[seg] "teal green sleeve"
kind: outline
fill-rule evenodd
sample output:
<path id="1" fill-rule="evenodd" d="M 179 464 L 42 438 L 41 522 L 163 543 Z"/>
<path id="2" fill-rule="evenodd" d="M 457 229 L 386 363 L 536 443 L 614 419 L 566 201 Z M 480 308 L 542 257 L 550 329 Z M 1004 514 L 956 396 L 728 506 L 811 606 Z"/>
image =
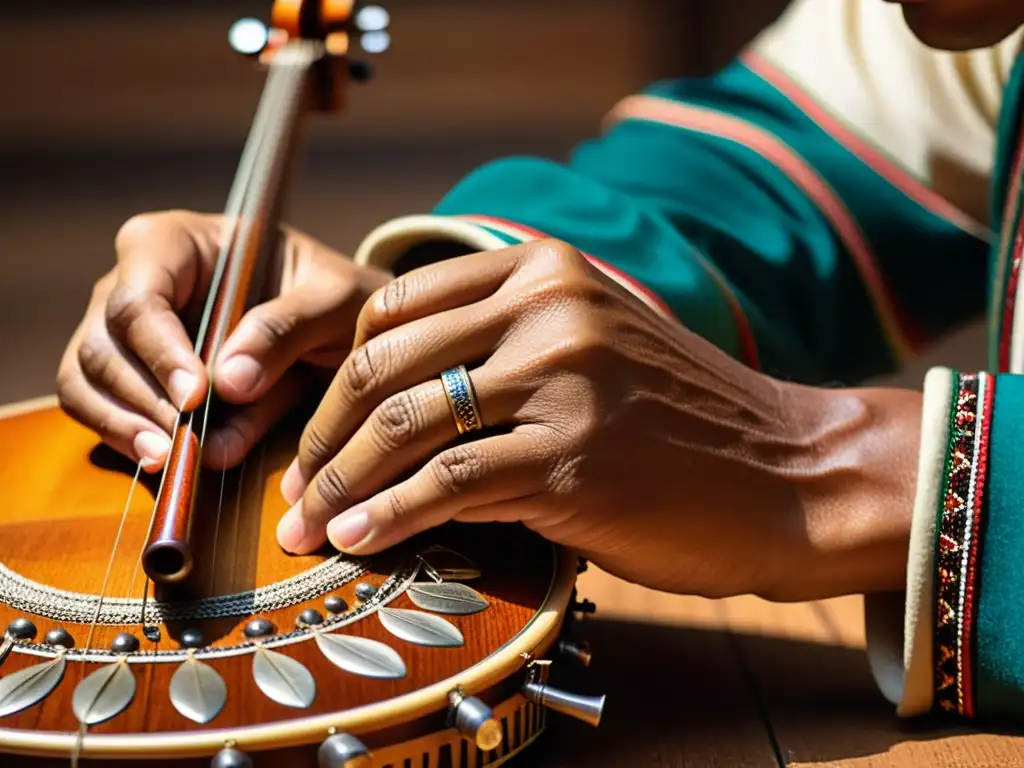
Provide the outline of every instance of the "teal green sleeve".
<path id="1" fill-rule="evenodd" d="M 663 82 L 626 101 L 604 134 L 579 146 L 565 162 L 526 157 L 503 159 L 473 171 L 441 200 L 434 213 L 444 216 L 471 217 L 516 242 L 516 225 L 565 241 L 643 285 L 683 323 L 734 356 L 773 375 L 810 383 L 850 383 L 891 370 L 931 341 L 985 309 L 984 271 L 970 266 L 985 263 L 986 242 L 912 197 L 822 128 L 786 96 L 739 61 L 712 78 Z M 957 281 L 956 301 L 949 300 L 943 281 Z"/>

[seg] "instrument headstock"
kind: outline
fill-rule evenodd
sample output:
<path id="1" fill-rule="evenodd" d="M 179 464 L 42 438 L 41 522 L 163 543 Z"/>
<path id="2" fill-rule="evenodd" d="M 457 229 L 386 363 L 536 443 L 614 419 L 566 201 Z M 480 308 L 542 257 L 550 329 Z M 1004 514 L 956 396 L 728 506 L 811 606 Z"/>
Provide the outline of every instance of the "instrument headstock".
<path id="1" fill-rule="evenodd" d="M 323 44 L 324 57 L 314 72 L 315 108 L 324 111 L 338 111 L 344 102 L 344 91 L 349 81 L 363 82 L 372 78 L 372 69 L 368 62 L 350 58 L 356 44 L 367 54 L 381 54 L 390 48 L 389 14 L 383 7 L 373 4 L 361 5 L 351 0 L 274 0 L 269 26 L 254 18 L 239 19 L 230 29 L 229 41 L 233 49 L 244 55 L 257 58 L 264 65 L 272 64 L 275 54 L 294 40 L 315 41 Z"/>

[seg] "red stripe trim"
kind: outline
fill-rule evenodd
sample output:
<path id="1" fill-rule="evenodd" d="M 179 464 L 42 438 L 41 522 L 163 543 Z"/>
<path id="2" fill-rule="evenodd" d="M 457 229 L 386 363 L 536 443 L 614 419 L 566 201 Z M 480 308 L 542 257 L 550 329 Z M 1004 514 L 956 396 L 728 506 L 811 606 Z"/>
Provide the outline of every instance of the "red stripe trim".
<path id="1" fill-rule="evenodd" d="M 739 58 L 747 67 L 794 103 L 804 114 L 887 181 L 924 208 L 970 234 L 983 239 L 990 230 L 900 166 L 895 161 L 859 136 L 822 106 L 794 80 L 753 51 L 747 50 Z"/>
<path id="2" fill-rule="evenodd" d="M 697 260 L 719 287 L 726 299 L 736 323 L 742 359 L 749 367 L 759 370 L 759 357 L 753 330 L 739 301 L 724 278 L 712 264 L 707 261 L 699 251 L 692 249 Z M 636 279 L 607 263 L 589 254 L 580 252 L 595 267 L 615 277 L 636 293 L 649 299 L 668 317 L 676 319 L 676 315 L 664 301 Z M 533 239 L 544 239 L 552 236 L 533 228 L 511 221 L 488 216 L 474 215 L 465 215 L 458 217 L 486 226 L 497 226 L 522 233 Z"/>
<path id="3" fill-rule="evenodd" d="M 982 533 L 981 526 L 984 507 L 984 492 L 987 475 L 988 444 L 996 381 L 996 376 L 981 374 L 985 384 L 985 399 L 981 406 L 981 419 L 974 497 L 971 539 L 966 582 L 964 586 L 965 594 L 963 624 L 962 684 L 963 692 L 963 714 L 967 717 L 974 717 L 973 665 L 974 661 L 973 644 L 975 611 L 979 544 Z"/>
<path id="4" fill-rule="evenodd" d="M 870 247 L 856 220 L 832 188 L 802 157 L 772 134 L 748 122 L 724 113 L 652 96 L 631 96 L 619 103 L 609 116 L 609 120 L 639 119 L 662 123 L 736 142 L 756 153 L 779 169 L 814 202 L 843 242 L 860 273 L 875 310 L 897 358 L 903 360 L 911 357 L 926 345 L 924 336 L 901 308 Z"/>

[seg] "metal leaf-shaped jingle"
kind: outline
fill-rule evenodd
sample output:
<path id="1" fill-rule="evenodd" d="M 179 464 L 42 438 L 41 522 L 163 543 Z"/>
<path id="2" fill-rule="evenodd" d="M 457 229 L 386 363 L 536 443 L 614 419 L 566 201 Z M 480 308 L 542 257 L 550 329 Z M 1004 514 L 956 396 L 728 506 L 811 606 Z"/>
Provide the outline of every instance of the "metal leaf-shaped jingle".
<path id="1" fill-rule="evenodd" d="M 407 669 L 400 655 L 389 646 L 377 641 L 359 637 L 341 635 L 325 634 L 317 632 L 315 636 L 317 644 L 327 659 L 345 671 L 361 676 L 384 679 L 399 679 L 406 677 Z"/>
<path id="2" fill-rule="evenodd" d="M 440 546 L 435 546 L 427 549 L 419 556 L 426 572 L 434 581 L 449 580 L 463 581 L 479 578 L 481 574 L 480 570 L 468 558 L 453 550 Z"/>
<path id="3" fill-rule="evenodd" d="M 62 679 L 66 668 L 66 663 L 63 653 L 50 660 L 15 672 L 0 679 L 0 717 L 4 717 L 22 710 L 40 701 L 55 689 Z"/>
<path id="4" fill-rule="evenodd" d="M 453 582 L 444 582 L 440 583 L 413 583 L 407 589 L 410 599 L 420 608 L 437 613 L 457 615 L 470 615 L 486 609 L 489 605 L 488 601 L 475 590 L 465 585 Z"/>
<path id="5" fill-rule="evenodd" d="M 302 709 L 308 708 L 314 701 L 316 694 L 316 683 L 308 669 L 299 662 L 281 653 L 260 648 L 253 658 L 253 673 L 255 681 L 263 693 L 276 702 L 285 706 Z"/>
<path id="6" fill-rule="evenodd" d="M 438 616 L 413 610 L 403 609 L 380 608 L 377 614 L 384 627 L 390 632 L 400 638 L 414 644 L 436 647 L 461 647 L 464 643 L 463 635 L 453 624 Z"/>
<path id="7" fill-rule="evenodd" d="M 136 678 L 126 661 L 121 660 L 105 665 L 91 673 L 80 682 L 73 693 L 72 708 L 77 720 L 86 725 L 94 725 L 110 719 L 122 712 L 133 700 L 136 690 Z"/>
<path id="8" fill-rule="evenodd" d="M 178 669 L 172 677 L 169 688 L 171 701 L 177 711 L 185 717 L 197 723 L 206 724 L 213 720 L 224 707 L 227 697 L 227 687 L 221 675 L 208 664 L 201 662 L 190 656 Z"/>

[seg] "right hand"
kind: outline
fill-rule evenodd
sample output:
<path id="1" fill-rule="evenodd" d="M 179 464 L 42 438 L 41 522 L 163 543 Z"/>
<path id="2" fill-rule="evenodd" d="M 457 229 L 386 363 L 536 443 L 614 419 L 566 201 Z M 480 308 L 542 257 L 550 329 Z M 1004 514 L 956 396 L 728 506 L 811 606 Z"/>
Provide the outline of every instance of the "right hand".
<path id="1" fill-rule="evenodd" d="M 57 394 L 62 408 L 77 421 L 96 432 L 111 447 L 153 472 L 163 468 L 179 408 L 188 413 L 203 403 L 210 385 L 206 368 L 194 352 L 190 333 L 198 324 L 218 254 L 222 217 L 181 211 L 136 215 L 122 226 L 116 238 L 117 265 L 95 284 L 89 305 L 62 358 L 57 378 Z M 369 295 L 391 278 L 387 273 L 359 266 L 309 237 L 287 229 L 281 235 L 279 294 L 247 312 L 223 345 L 215 369 L 213 389 L 221 399 L 238 407 L 221 427 L 207 434 L 203 462 L 214 470 L 236 466 L 274 423 L 304 395 L 312 398 L 297 363 L 335 370 L 350 351 L 358 314 Z"/>

